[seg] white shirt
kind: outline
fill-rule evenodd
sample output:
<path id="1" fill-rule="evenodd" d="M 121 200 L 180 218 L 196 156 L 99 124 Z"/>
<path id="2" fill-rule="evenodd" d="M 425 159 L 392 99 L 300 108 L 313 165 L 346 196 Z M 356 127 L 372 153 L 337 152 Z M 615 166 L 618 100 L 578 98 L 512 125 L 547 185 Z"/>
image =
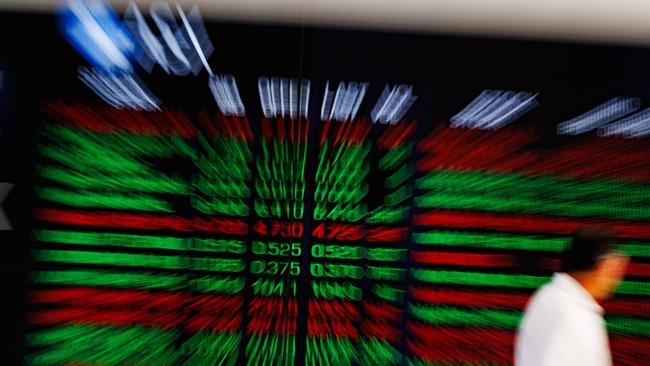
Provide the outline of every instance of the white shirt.
<path id="1" fill-rule="evenodd" d="M 603 316 L 604 310 L 581 285 L 570 275 L 563 273 L 556 273 L 551 281 L 536 292 L 528 304 L 517 335 L 515 350 L 515 366 L 612 366 L 610 349 Z"/>

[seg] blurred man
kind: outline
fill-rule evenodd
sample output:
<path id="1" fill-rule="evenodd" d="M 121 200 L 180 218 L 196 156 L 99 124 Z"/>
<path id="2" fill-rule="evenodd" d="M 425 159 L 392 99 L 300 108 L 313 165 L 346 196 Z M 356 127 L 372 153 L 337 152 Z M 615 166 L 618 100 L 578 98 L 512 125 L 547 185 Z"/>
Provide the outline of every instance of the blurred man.
<path id="1" fill-rule="evenodd" d="M 612 366 L 611 354 L 603 316 L 603 310 L 597 301 L 605 299 L 615 290 L 624 275 L 629 258 L 615 251 L 613 239 L 610 232 L 602 228 L 583 228 L 573 234 L 571 245 L 565 252 L 562 265 L 563 272 L 554 274 L 552 281 L 537 291 L 528 304 L 518 332 L 515 349 L 515 366 Z"/>

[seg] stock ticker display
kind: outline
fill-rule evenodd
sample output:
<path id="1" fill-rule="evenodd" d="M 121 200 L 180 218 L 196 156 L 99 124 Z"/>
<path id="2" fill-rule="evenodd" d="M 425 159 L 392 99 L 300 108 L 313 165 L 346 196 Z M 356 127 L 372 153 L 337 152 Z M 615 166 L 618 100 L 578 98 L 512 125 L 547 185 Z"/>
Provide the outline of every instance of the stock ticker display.
<path id="1" fill-rule="evenodd" d="M 446 365 L 512 365 L 516 329 L 529 296 L 560 268 L 560 257 L 573 231 L 590 223 L 614 226 L 632 263 L 615 296 L 603 304 L 615 365 L 645 365 L 650 358 L 650 151 L 647 137 L 650 115 L 641 89 L 606 87 L 599 91 L 546 86 L 581 68 L 564 69 L 559 60 L 535 76 L 525 63 L 537 59 L 537 46 L 428 36 L 247 26 L 234 24 L 197 26 L 197 16 L 187 15 L 194 30 L 211 38 L 197 37 L 195 57 L 187 57 L 185 64 L 139 59 L 141 66 L 112 75 L 97 65 L 89 67 L 57 33 L 47 47 L 65 56 L 28 82 L 44 82 L 31 97 L 37 101 L 26 145 L 33 153 L 33 160 L 17 159 L 30 171 L 28 242 L 29 259 L 25 309 L 24 362 L 29 365 Z M 486 50 L 485 44 L 494 44 L 493 60 L 481 68 L 472 55 Z M 432 44 L 449 57 L 424 55 Z M 597 53 L 574 46 L 586 61 Z M 587 71 L 570 82 L 586 82 Z M 438 60 L 443 64 L 432 71 L 428 67 Z"/>
<path id="2" fill-rule="evenodd" d="M 306 365 L 432 365 L 511 365 L 514 333 L 530 292 L 546 282 L 559 265 L 558 257 L 572 231 L 599 216 L 619 228 L 626 241 L 622 248 L 636 259 L 615 298 L 605 304 L 613 352 L 618 364 L 633 364 L 648 356 L 648 268 L 650 229 L 648 170 L 627 170 L 627 166 L 647 166 L 650 157 L 646 140 L 589 139 L 580 144 L 544 153 L 521 149 L 537 140 L 537 134 L 513 128 L 485 131 L 441 126 L 415 141 L 416 121 L 403 120 L 388 126 L 374 125 L 368 120 L 310 122 L 305 119 L 227 117 L 216 111 L 189 115 L 179 110 L 141 112 L 56 103 L 46 106 L 46 121 L 39 133 L 33 258 L 43 264 L 31 276 L 34 286 L 28 297 L 38 307 L 27 316 L 35 330 L 27 336 L 29 364 L 294 365 L 300 355 Z M 603 157 L 615 143 L 620 152 L 615 159 Z"/>

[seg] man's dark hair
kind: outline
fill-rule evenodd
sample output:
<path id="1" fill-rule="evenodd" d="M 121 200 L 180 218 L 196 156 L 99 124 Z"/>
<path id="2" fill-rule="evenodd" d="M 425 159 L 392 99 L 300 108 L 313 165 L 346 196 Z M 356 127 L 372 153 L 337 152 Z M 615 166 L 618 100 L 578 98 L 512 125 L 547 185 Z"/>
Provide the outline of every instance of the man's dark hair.
<path id="1" fill-rule="evenodd" d="M 593 269 L 600 258 L 613 250 L 615 243 L 614 235 L 612 231 L 604 227 L 598 227 L 587 227 L 579 229 L 573 233 L 570 247 L 565 250 L 561 269 L 565 272 L 570 272 L 587 271 Z"/>

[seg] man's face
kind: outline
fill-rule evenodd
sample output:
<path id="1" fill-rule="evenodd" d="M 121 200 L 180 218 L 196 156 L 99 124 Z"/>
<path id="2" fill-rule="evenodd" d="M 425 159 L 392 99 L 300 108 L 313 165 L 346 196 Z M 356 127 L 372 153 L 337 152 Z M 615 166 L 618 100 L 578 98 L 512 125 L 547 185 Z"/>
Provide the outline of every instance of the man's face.
<path id="1" fill-rule="evenodd" d="M 629 263 L 629 257 L 619 253 L 612 253 L 602 257 L 599 261 L 595 269 L 595 274 L 598 280 L 598 291 L 595 297 L 599 300 L 605 299 L 611 296 L 625 275 L 628 263 Z"/>

